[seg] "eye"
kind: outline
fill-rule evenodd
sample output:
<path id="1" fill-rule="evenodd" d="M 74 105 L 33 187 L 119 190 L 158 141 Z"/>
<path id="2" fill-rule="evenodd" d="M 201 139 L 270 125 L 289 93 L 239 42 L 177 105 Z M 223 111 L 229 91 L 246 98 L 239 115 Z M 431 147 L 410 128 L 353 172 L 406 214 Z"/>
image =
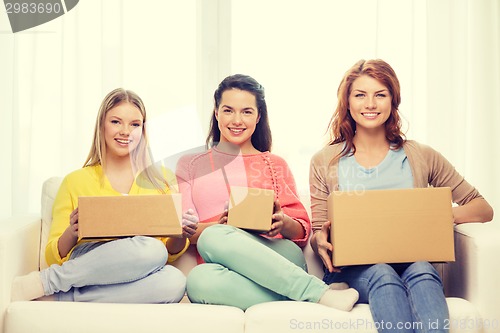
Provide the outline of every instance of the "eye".
<path id="1" fill-rule="evenodd" d="M 245 110 L 242 112 L 246 115 L 251 115 L 255 112 L 252 110 Z"/>
<path id="2" fill-rule="evenodd" d="M 362 93 L 358 93 L 353 96 L 356 98 L 363 98 L 365 95 Z"/>
<path id="3" fill-rule="evenodd" d="M 115 120 L 111 120 L 111 123 L 114 124 L 119 124 L 120 122 L 119 121 L 114 119 Z"/>
<path id="4" fill-rule="evenodd" d="M 387 95 L 384 93 L 378 93 L 376 96 L 376 97 L 381 98 L 385 98 Z"/>
<path id="5" fill-rule="evenodd" d="M 230 113 L 233 111 L 230 109 L 223 109 L 222 111 L 225 113 Z"/>
<path id="6" fill-rule="evenodd" d="M 139 123 L 133 123 L 132 126 L 137 127 L 141 127 L 141 124 Z"/>

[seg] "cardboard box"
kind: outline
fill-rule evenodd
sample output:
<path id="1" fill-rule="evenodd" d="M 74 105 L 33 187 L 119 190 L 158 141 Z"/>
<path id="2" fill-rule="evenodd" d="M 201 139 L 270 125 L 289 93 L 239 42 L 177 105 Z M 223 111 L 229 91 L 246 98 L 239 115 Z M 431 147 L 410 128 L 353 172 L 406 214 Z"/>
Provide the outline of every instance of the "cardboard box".
<path id="1" fill-rule="evenodd" d="M 265 232 L 269 231 L 272 223 L 272 216 L 274 209 L 274 191 L 265 189 L 230 186 L 230 198 L 227 224 L 243 229 L 261 232 Z"/>
<path id="2" fill-rule="evenodd" d="M 86 239 L 123 237 L 139 235 L 150 236 L 173 236 L 182 234 L 182 205 L 181 194 L 171 194 L 167 195 L 141 195 L 119 196 L 97 196 L 79 197 L 79 239 Z"/>
<path id="3" fill-rule="evenodd" d="M 328 198 L 328 218 L 332 222 L 331 239 L 334 249 L 332 257 L 334 266 L 382 263 L 398 263 L 422 261 L 437 262 L 455 261 L 454 249 L 453 219 L 450 188 L 419 188 L 417 189 L 377 190 L 357 192 L 332 192 Z"/>

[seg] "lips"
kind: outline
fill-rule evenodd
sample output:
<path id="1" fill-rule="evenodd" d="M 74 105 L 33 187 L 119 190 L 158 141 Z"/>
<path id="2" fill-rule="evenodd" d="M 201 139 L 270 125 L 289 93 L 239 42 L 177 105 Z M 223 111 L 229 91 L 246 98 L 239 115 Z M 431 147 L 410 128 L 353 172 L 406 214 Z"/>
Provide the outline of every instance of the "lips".
<path id="1" fill-rule="evenodd" d="M 365 118 L 369 119 L 373 119 L 377 117 L 377 116 L 381 114 L 377 112 L 364 112 L 366 113 L 361 113 Z"/>
<path id="2" fill-rule="evenodd" d="M 232 134 L 238 135 L 244 132 L 245 130 L 245 128 L 228 128 Z"/>
<path id="3" fill-rule="evenodd" d="M 118 144 L 122 145 L 126 145 L 125 146 L 131 143 L 133 141 L 128 139 L 122 139 L 116 138 L 114 139 Z"/>

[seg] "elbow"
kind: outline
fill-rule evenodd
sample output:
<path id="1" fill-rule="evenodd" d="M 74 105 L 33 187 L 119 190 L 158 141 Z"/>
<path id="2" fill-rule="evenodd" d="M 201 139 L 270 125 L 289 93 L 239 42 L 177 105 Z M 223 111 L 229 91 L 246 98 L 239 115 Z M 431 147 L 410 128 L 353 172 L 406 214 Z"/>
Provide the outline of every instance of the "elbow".
<path id="1" fill-rule="evenodd" d="M 492 207 L 488 205 L 489 207 L 490 208 L 485 211 L 485 221 L 483 222 L 488 222 L 493 220 L 494 215 L 494 211 Z"/>

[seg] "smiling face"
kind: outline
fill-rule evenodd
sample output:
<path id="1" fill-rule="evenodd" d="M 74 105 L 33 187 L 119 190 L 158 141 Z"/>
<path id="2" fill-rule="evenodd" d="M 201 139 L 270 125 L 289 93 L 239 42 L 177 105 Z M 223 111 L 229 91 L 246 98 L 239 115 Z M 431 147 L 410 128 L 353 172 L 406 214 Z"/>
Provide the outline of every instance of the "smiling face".
<path id="1" fill-rule="evenodd" d="M 104 137 L 106 145 L 106 150 L 107 158 L 117 158 L 128 157 L 129 153 L 133 151 L 138 145 L 142 137 L 143 117 L 140 111 L 135 105 L 128 102 L 123 102 L 110 109 L 105 115 L 104 126 Z"/>
<path id="2" fill-rule="evenodd" d="M 356 130 L 384 130 L 384 125 L 391 113 L 391 104 L 392 98 L 388 88 L 377 80 L 367 75 L 362 75 L 353 81 L 348 100 L 349 100 L 349 111 L 356 124 Z"/>
<path id="3" fill-rule="evenodd" d="M 223 92 L 219 106 L 215 111 L 215 116 L 218 122 L 218 126 L 220 131 L 220 142 L 228 142 L 239 146 L 243 153 L 255 150 L 251 141 L 252 136 L 260 119 L 255 96 L 247 91 L 236 89 L 230 89 Z"/>

